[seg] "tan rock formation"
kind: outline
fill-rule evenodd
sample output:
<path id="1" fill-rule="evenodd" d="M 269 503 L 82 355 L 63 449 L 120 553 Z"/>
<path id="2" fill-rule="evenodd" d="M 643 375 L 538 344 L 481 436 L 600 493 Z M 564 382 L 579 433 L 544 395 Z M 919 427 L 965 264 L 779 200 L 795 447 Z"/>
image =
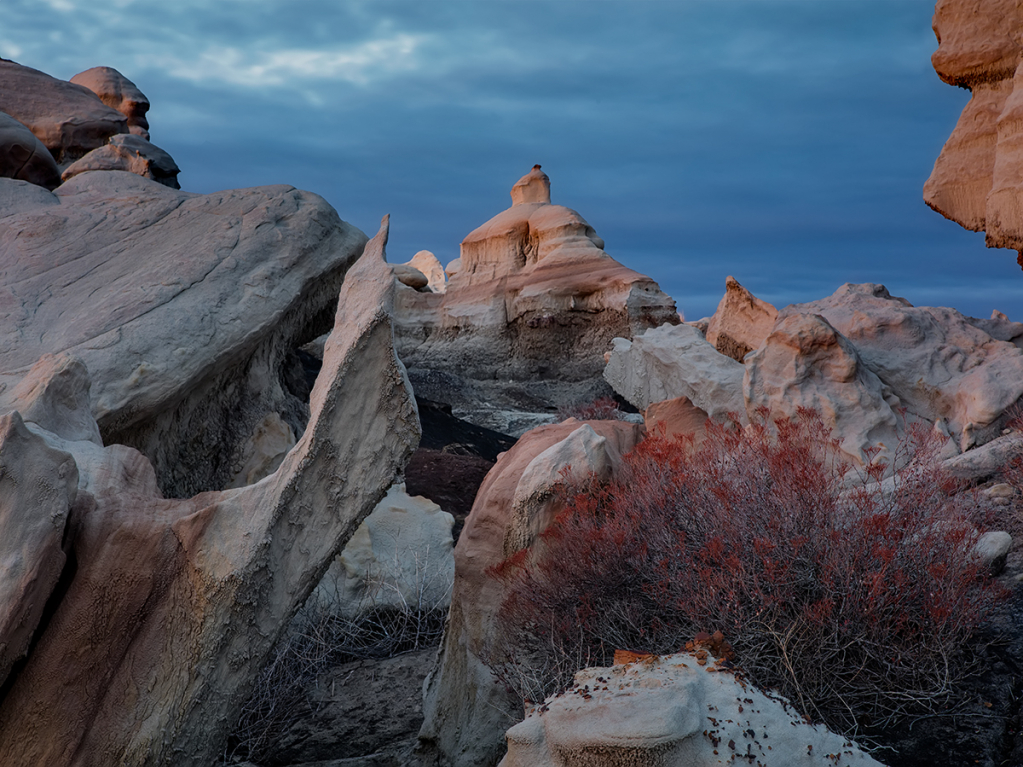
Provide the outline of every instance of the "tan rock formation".
<path id="1" fill-rule="evenodd" d="M 115 171 L 77 175 L 52 193 L 21 181 L 0 179 L 0 328 L 0 405 L 5 404 L 14 385 L 43 354 L 66 351 L 82 358 L 91 373 L 93 411 L 105 440 L 135 446 L 151 458 L 164 493 L 180 497 L 226 486 L 240 464 L 240 448 L 268 413 L 278 413 L 299 435 L 308 416 L 307 406 L 283 387 L 280 369 L 286 352 L 326 331 L 344 272 L 362 250 L 366 236 L 343 221 L 320 197 L 284 185 L 197 195 L 173 190 L 132 174 Z"/>
<path id="2" fill-rule="evenodd" d="M 670 765 L 709 767 L 724 764 L 756 764 L 765 767 L 884 767 L 846 739 L 821 727 L 808 724 L 783 698 L 769 696 L 712 665 L 703 668 L 692 655 L 680 654 L 658 657 L 609 668 L 588 668 L 576 673 L 574 687 L 549 699 L 507 732 L 508 752 L 500 767 L 552 767 L 564 765 L 659 767 Z"/>
<path id="3" fill-rule="evenodd" d="M 747 353 L 758 348 L 771 331 L 779 312 L 774 306 L 757 298 L 730 275 L 726 279 L 726 292 L 709 322 L 706 331 L 706 340 L 723 354 L 741 362 Z"/>
<path id="4" fill-rule="evenodd" d="M 425 274 L 418 269 L 408 264 L 394 264 L 391 267 L 398 281 L 402 284 L 415 290 L 423 290 L 427 288 L 429 284 L 429 280 Z"/>
<path id="5" fill-rule="evenodd" d="M 117 170 L 126 171 L 158 182 L 173 189 L 181 188 L 176 178 L 180 170 L 169 154 L 138 135 L 126 134 L 119 134 L 111 137 L 107 145 L 93 150 L 67 167 L 60 176 L 65 181 L 81 173 L 89 171 L 110 171 Z"/>
<path id="6" fill-rule="evenodd" d="M 641 438 L 642 426 L 616 421 L 579 422 L 572 418 L 562 423 L 541 427 L 525 434 L 510 451 L 502 454 L 482 485 L 455 549 L 455 583 L 444 642 L 436 668 L 425 683 L 424 726 L 420 733 L 420 756 L 429 764 L 452 765 L 456 767 L 493 767 L 504 752 L 503 731 L 522 716 L 521 701 L 511 695 L 480 660 L 493 638 L 495 615 L 504 597 L 500 586 L 485 570 L 503 560 L 508 542 L 514 540 L 528 545 L 554 513 L 550 501 L 524 504 L 518 510 L 531 512 L 531 516 L 515 515 L 515 498 L 539 501 L 551 472 L 557 469 L 547 458 L 570 455 L 588 465 L 620 467 L 621 455 L 631 450 Z M 546 453 L 547 457 L 538 464 L 533 462 Z"/>
<path id="7" fill-rule="evenodd" d="M 706 433 L 706 422 L 709 416 L 705 411 L 693 404 L 689 398 L 683 396 L 651 404 L 644 412 L 644 424 L 649 434 L 662 434 L 667 437 L 684 436 L 693 436 L 695 446 L 702 444 Z"/>
<path id="8" fill-rule="evenodd" d="M 149 99 L 140 91 L 136 85 L 115 69 L 108 67 L 94 67 L 72 77 L 69 82 L 86 87 L 98 96 L 103 103 L 126 116 L 130 132 L 146 140 L 150 139 L 148 122 L 146 115 L 150 107 Z"/>
<path id="9" fill-rule="evenodd" d="M 1023 12 L 1015 0 L 938 0 L 932 24 L 940 46 L 931 59 L 936 71 L 944 82 L 971 89 L 972 97 L 937 160 L 924 189 L 924 202 L 940 213 L 972 231 L 986 231 L 987 247 L 1005 247 L 1023 251 L 1023 119 L 1023 75 L 1019 74 Z"/>
<path id="10" fill-rule="evenodd" d="M 255 485 L 178 500 L 163 500 L 147 459 L 131 448 L 70 441 L 38 428 L 39 437 L 73 455 L 80 473 L 79 492 L 91 496 L 96 506 L 76 519 L 72 546 L 77 564 L 63 597 L 0 705 L 0 764 L 96 767 L 118 764 L 207 767 L 221 751 L 235 715 L 280 633 L 346 541 L 384 493 L 419 439 L 414 399 L 392 343 L 393 278 L 383 259 L 387 220 L 351 273 L 342 291 L 332 333 L 326 345 L 323 371 L 313 391 L 309 426 L 276 473 Z"/>
<path id="11" fill-rule="evenodd" d="M 50 152 L 26 126 L 4 113 L 0 111 L 0 177 L 19 179 L 52 190 L 61 183 L 60 172 Z"/>
<path id="12" fill-rule="evenodd" d="M 0 110 L 27 126 L 47 148 L 60 166 L 65 166 L 89 152 L 104 145 L 112 135 L 128 132 L 128 121 L 120 112 L 106 105 L 91 91 L 85 87 L 57 79 L 37 70 L 22 66 L 11 61 L 0 59 Z"/>
<path id="13" fill-rule="evenodd" d="M 444 267 L 432 252 L 426 250 L 422 250 L 417 252 L 407 264 L 421 272 L 427 277 L 430 290 L 434 292 L 444 292 L 446 288 L 446 279 Z"/>

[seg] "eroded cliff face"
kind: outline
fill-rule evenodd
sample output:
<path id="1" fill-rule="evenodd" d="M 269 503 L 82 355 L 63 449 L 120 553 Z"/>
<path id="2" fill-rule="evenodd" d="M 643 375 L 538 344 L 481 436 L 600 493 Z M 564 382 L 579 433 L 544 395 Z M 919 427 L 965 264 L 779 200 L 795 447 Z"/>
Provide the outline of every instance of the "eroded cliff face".
<path id="1" fill-rule="evenodd" d="M 940 46 L 931 58 L 935 70 L 944 82 L 971 90 L 972 96 L 946 143 L 923 190 L 925 202 L 936 211 L 972 231 L 985 231 L 987 247 L 1010 248 L 1023 252 L 1023 73 L 1020 69 L 1023 33 L 1023 10 L 1017 0 L 937 0 L 932 26 Z"/>

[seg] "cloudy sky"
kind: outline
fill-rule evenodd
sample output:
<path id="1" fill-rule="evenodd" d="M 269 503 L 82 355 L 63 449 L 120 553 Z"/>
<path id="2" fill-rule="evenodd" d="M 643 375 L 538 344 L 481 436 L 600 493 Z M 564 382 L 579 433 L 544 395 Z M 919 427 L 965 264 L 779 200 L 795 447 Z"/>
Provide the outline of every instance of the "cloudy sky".
<path id="1" fill-rule="evenodd" d="M 152 141 L 170 152 L 182 168 L 181 184 L 194 192 L 283 182 L 321 194 L 347 219 L 372 235 L 383 213 L 392 213 L 391 261 L 406 261 L 417 249 L 431 249 L 445 263 L 457 256 L 459 242 L 468 232 L 510 204 L 509 187 L 536 162 L 551 176 L 553 201 L 578 210 L 605 240 L 610 255 L 657 280 L 691 320 L 712 313 L 729 274 L 775 305 L 824 297 L 845 282 L 879 282 L 918 305 L 948 305 L 984 318 L 995 308 L 1023 321 L 1023 278 L 1012 251 L 985 249 L 982 235 L 967 233 L 924 206 L 920 190 L 969 93 L 942 84 L 931 69 L 933 0 L 394 0 L 4 0 L 0 6 L 0 55 L 65 79 L 96 64 L 114 66 L 150 97 Z"/>

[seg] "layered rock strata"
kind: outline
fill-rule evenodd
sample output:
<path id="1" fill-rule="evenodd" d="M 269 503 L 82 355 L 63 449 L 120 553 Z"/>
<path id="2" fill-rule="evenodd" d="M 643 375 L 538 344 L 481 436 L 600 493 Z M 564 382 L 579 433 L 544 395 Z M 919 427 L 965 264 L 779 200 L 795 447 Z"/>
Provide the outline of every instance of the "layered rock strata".
<path id="1" fill-rule="evenodd" d="M 774 306 L 756 297 L 730 275 L 726 279 L 726 291 L 709 323 L 705 333 L 707 341 L 723 354 L 741 362 L 746 354 L 753 350 L 757 349 L 773 328 L 778 312 Z"/>
<path id="2" fill-rule="evenodd" d="M 529 546 L 553 518 L 558 508 L 551 488 L 563 468 L 578 476 L 593 471 L 608 477 L 621 467 L 621 456 L 633 449 L 643 435 L 641 426 L 617 421 L 568 421 L 527 432 L 508 452 L 502 454 L 482 485 L 455 550 L 455 582 L 444 641 L 436 667 L 425 684 L 424 722 L 420 735 L 419 756 L 428 764 L 480 767 L 497 764 L 504 752 L 503 731 L 522 716 L 522 703 L 500 683 L 481 659 L 493 643 L 496 615 L 504 596 L 501 585 L 485 572 L 519 547 Z"/>
<path id="3" fill-rule="evenodd" d="M 120 764 L 207 767 L 223 747 L 232 722 L 278 636 L 344 544 L 382 496 L 415 447 L 419 434 L 414 398 L 392 342 L 393 278 L 383 259 L 387 222 L 344 284 L 322 370 L 312 394 L 310 424 L 276 472 L 255 485 L 173 501 L 161 497 L 153 469 L 142 454 L 123 445 L 102 446 L 60 426 L 61 418 L 27 426 L 32 435 L 18 438 L 45 444 L 56 462 L 78 467 L 77 495 L 68 529 L 72 566 L 61 575 L 66 581 L 22 668 L 8 684 L 0 708 L 0 763 L 93 766 Z M 29 407 L 39 398 L 53 397 L 61 364 L 44 369 L 21 402 Z M 25 487 L 59 476 L 45 459 L 24 467 L 20 480 Z M 46 524 L 53 524 L 70 498 L 63 490 L 55 511 Z M 19 505 L 16 512 L 26 519 L 42 507 Z M 78 391 L 69 402 L 88 402 L 87 389 Z M 88 416 L 88 409 L 62 421 L 73 424 Z M 89 498 L 89 508 L 76 515 L 81 498 Z M 5 420 L 18 432 L 19 415 Z M 0 546 L 7 553 L 12 542 L 4 537 Z M 65 485 L 74 479 L 70 470 L 63 473 Z M 47 405 L 35 412 L 53 413 Z"/>

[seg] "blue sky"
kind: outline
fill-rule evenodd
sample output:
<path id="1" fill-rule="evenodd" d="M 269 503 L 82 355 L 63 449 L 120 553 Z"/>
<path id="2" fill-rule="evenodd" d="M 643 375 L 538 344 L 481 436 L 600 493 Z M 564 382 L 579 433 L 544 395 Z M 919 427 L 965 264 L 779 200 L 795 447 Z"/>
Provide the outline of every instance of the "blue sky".
<path id="1" fill-rule="evenodd" d="M 339 2 L 335 0 L 106 0 L 4 0 L 0 10 L 0 55 L 66 79 L 94 65 L 114 66 L 135 82 L 151 100 L 151 138 L 177 159 L 183 187 L 194 192 L 283 182 L 321 194 L 347 219 L 372 235 L 383 213 L 393 214 L 389 259 L 402 262 L 424 247 L 449 262 L 465 234 L 510 204 L 509 187 L 536 162 L 551 176 L 553 200 L 578 210 L 603 237 L 610 255 L 657 280 L 691 320 L 712 313 L 729 274 L 776 306 L 826 296 L 847 280 L 879 282 L 918 305 L 947 305 L 984 318 L 995 308 L 1023 321 L 1023 278 L 1012 251 L 987 250 L 982 235 L 966 232 L 924 206 L 920 190 L 969 93 L 940 83 L 928 60 L 934 49 L 931 0 L 578 0 L 444 0 Z"/>

